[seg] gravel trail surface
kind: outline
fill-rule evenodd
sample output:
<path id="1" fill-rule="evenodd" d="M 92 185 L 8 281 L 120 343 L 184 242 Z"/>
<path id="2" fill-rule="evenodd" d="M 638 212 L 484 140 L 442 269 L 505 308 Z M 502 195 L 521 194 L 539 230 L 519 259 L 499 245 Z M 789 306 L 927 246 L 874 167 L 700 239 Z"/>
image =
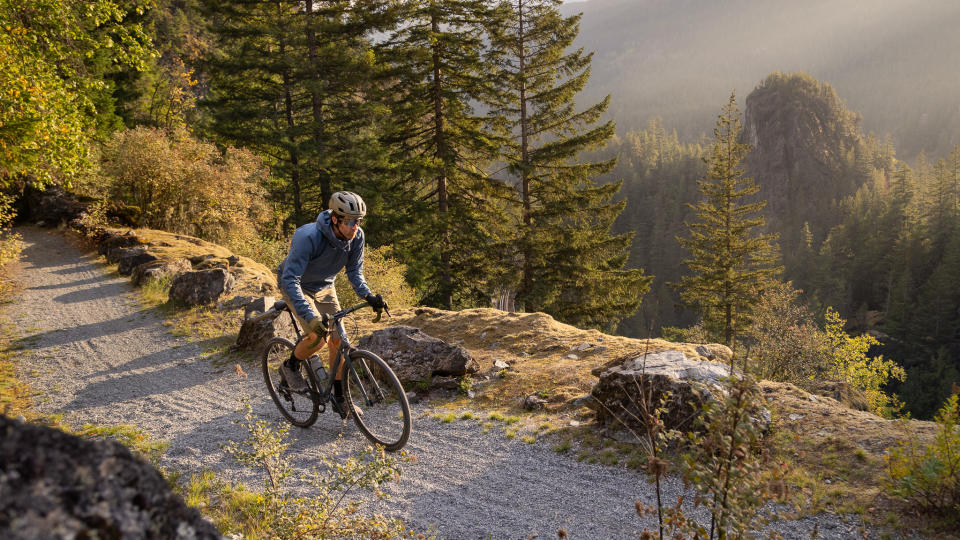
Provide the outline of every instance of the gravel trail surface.
<path id="1" fill-rule="evenodd" d="M 142 306 L 128 280 L 109 276 L 93 254 L 80 252 L 60 235 L 33 228 L 21 228 L 26 245 L 19 278 L 25 285 L 19 300 L 3 309 L 31 350 L 20 366 L 22 376 L 38 393 L 37 407 L 45 413 L 62 413 L 69 423 L 132 424 L 171 444 L 160 465 L 189 473 L 209 468 L 228 478 L 257 488 L 264 479 L 234 462 L 220 447 L 223 442 L 245 439 L 239 398 L 248 397 L 257 417 L 281 419 L 267 394 L 257 366 L 245 366 L 248 377 L 242 377 L 230 366 L 203 355 L 203 345 L 170 334 L 160 311 Z M 485 435 L 478 420 L 459 420 L 448 424 L 429 418 L 426 405 L 415 405 L 414 432 L 406 449 L 418 459 L 405 466 L 402 480 L 387 487 L 391 500 L 370 502 L 369 509 L 404 519 L 410 528 L 423 532 L 431 528 L 445 538 L 554 538 L 561 527 L 573 538 L 636 538 L 644 527 L 655 528 L 655 519 L 636 517 L 634 499 L 655 503 L 653 490 L 642 475 L 622 468 L 582 463 L 553 451 L 551 443 L 528 444 L 505 436 L 497 427 Z M 310 429 L 291 428 L 293 463 L 304 473 L 317 466 L 321 456 L 344 457 L 367 445 L 359 430 L 328 412 Z M 815 524 L 822 538 L 862 538 L 861 524 L 856 519 L 825 515 L 776 525 L 787 538 L 808 538 Z M 683 491 L 678 481 L 667 481 L 664 490 L 665 501 L 674 501 Z"/>

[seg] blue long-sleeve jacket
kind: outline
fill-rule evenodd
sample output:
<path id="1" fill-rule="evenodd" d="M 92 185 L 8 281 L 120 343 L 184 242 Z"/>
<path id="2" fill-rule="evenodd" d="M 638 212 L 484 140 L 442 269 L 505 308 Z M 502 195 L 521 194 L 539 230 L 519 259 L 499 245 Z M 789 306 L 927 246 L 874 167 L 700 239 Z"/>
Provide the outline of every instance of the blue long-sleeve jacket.
<path id="1" fill-rule="evenodd" d="M 312 294 L 322 289 L 333 286 L 335 277 L 340 270 L 346 268 L 346 274 L 357 295 L 362 298 L 371 292 L 363 275 L 364 249 L 365 243 L 363 229 L 358 229 L 356 236 L 350 241 L 340 240 L 334 235 L 329 209 L 319 214 L 316 222 L 301 226 L 294 233 L 288 255 L 278 268 L 278 285 L 294 303 L 294 308 L 299 316 L 307 322 L 318 316 L 305 297 L 304 292 Z"/>

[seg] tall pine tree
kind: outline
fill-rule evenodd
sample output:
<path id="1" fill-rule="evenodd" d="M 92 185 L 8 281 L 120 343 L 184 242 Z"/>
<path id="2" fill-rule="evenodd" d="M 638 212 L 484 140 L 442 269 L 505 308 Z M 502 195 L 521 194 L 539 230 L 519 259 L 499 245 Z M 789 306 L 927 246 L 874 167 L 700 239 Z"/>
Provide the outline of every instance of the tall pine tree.
<path id="1" fill-rule="evenodd" d="M 362 192 L 372 171 L 382 166 L 383 155 L 379 151 L 375 129 L 376 104 L 367 98 L 374 64 L 364 35 L 385 21 L 375 15 L 382 12 L 379 2 L 355 3 L 340 1 L 306 3 L 292 0 L 202 0 L 218 43 L 216 54 L 205 63 L 210 89 L 203 105 L 210 110 L 208 130 L 223 142 L 249 147 L 272 158 L 275 174 L 284 181 L 273 189 L 279 201 L 291 212 L 291 226 L 312 219 L 326 204 L 332 191 L 347 189 Z"/>
<path id="2" fill-rule="evenodd" d="M 681 245 L 690 251 L 690 257 L 683 262 L 692 273 L 683 277 L 675 286 L 686 303 L 698 308 L 706 330 L 733 349 L 736 337 L 743 330 L 763 283 L 780 271 L 774 265 L 773 246 L 776 236 L 756 232 L 766 222 L 760 213 L 766 201 L 748 201 L 759 189 L 752 179 L 744 176 L 741 163 L 751 147 L 738 141 L 741 130 L 740 114 L 736 104 L 735 95 L 731 94 L 729 101 L 723 108 L 714 130 L 714 143 L 706 177 L 698 183 L 704 199 L 690 207 L 695 210 L 697 220 L 686 224 L 689 230 L 689 238 L 676 237 Z"/>
<path id="3" fill-rule="evenodd" d="M 397 164 L 395 179 L 381 191 L 390 201 L 381 203 L 388 218 L 395 226 L 392 241 L 408 262 L 409 278 L 423 295 L 422 302 L 449 309 L 489 304 L 490 294 L 508 267 L 504 263 L 504 249 L 509 242 L 502 210 L 509 193 L 502 183 L 489 177 L 485 169 L 498 155 L 500 141 L 474 106 L 489 94 L 489 69 L 483 62 L 484 32 L 482 23 L 491 14 L 484 0 L 413 0 L 404 4 L 401 27 L 384 43 L 380 53 L 393 66 L 390 107 L 392 113 L 385 140 L 392 153 L 392 162 Z"/>
<path id="4" fill-rule="evenodd" d="M 577 325 L 612 328 L 622 319 L 635 313 L 652 280 L 641 269 L 624 270 L 633 234 L 611 235 L 610 228 L 626 204 L 610 202 L 620 188 L 619 182 L 598 186 L 591 179 L 613 168 L 615 159 L 591 163 L 576 160 L 582 150 L 600 147 L 614 134 L 613 122 L 597 123 L 609 104 L 609 98 L 578 112 L 573 101 L 589 79 L 591 56 L 581 49 L 569 50 L 579 31 L 580 16 L 563 17 L 558 10 L 561 0 L 510 0 L 499 3 L 499 17 L 491 18 L 491 58 L 497 69 L 493 78 L 499 82 L 491 114 L 510 136 L 503 155 L 516 186 L 519 209 L 517 230 L 520 272 L 516 300 L 527 311 L 545 311 L 566 322 Z"/>

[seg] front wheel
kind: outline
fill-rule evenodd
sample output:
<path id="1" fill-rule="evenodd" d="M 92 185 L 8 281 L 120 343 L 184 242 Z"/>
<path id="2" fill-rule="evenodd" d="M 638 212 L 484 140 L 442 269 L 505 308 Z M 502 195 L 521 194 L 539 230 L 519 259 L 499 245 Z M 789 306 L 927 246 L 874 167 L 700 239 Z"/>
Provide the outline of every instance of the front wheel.
<path id="1" fill-rule="evenodd" d="M 286 419 L 293 425 L 304 428 L 310 427 L 316 420 L 319 412 L 319 404 L 314 398 L 311 388 L 317 388 L 314 375 L 305 360 L 300 363 L 301 373 L 309 384 L 309 389 L 302 391 L 294 391 L 288 387 L 279 370 L 281 364 L 289 359 L 295 345 L 287 339 L 276 337 L 269 341 L 262 357 L 262 373 L 269 392 L 275 404 Z"/>
<path id="2" fill-rule="evenodd" d="M 363 350 L 355 350 L 350 355 L 349 373 L 346 378 L 345 397 L 353 406 L 351 413 L 356 424 L 368 439 L 375 443 L 383 445 L 389 452 L 397 451 L 406 444 L 412 429 L 411 417 L 407 397 L 397 377 L 386 362 L 371 352 Z"/>

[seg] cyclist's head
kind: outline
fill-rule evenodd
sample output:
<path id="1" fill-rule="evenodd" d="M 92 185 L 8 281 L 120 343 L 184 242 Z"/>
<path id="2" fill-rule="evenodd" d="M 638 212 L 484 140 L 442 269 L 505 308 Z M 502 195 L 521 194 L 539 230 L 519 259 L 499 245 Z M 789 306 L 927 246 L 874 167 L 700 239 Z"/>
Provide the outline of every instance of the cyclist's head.
<path id="1" fill-rule="evenodd" d="M 347 191 L 340 191 L 333 194 L 329 202 L 329 208 L 338 218 L 355 219 L 362 219 L 366 213 L 366 206 L 360 196 L 355 193 Z"/>
<path id="2" fill-rule="evenodd" d="M 330 208 L 332 216 L 332 222 L 333 230 L 337 237 L 343 240 L 351 240 L 356 236 L 360 223 L 366 213 L 366 206 L 360 196 L 352 192 L 344 191 L 334 193 L 330 200 Z"/>

